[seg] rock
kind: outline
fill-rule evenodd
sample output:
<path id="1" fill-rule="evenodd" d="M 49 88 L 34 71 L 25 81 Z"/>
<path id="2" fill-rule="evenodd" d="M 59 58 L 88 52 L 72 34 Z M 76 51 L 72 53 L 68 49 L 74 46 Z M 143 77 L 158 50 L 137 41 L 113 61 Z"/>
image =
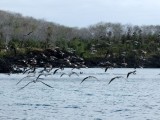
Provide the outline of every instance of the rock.
<path id="1" fill-rule="evenodd" d="M 13 70 L 9 61 L 4 59 L 0 58 L 0 73 L 8 73 L 12 71 Z"/>

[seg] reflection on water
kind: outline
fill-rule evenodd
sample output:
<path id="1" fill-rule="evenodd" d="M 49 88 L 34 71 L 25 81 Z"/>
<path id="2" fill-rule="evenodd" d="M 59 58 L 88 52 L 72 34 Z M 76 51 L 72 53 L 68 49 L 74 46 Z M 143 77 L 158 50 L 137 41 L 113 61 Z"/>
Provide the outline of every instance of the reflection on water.
<path id="1" fill-rule="evenodd" d="M 106 72 L 104 72 L 104 69 L 96 68 L 92 69 L 87 69 L 73 70 L 77 72 L 84 71 L 79 77 L 73 75 L 72 77 L 67 76 L 59 77 L 64 71 L 69 73 L 72 69 L 65 69 L 63 72 L 59 71 L 56 75 L 47 77 L 43 80 L 48 84 L 54 87 L 54 89 L 47 87 L 40 83 L 32 84 L 28 85 L 25 89 L 19 91 L 19 88 L 28 83 L 32 79 L 25 79 L 18 85 L 15 84 L 21 79 L 27 75 L 18 74 L 10 75 L 1 74 L 0 77 L 0 120 L 107 120 L 105 119 L 114 120 L 124 120 L 128 119 L 133 120 L 158 120 L 160 117 L 160 95 L 159 97 L 160 89 L 160 74 L 159 76 L 160 70 L 158 69 L 137 69 L 137 75 L 131 75 L 129 79 L 125 79 L 128 72 L 134 69 L 110 69 Z M 82 79 L 90 75 L 96 76 L 100 80 L 89 79 L 80 84 Z M 125 78 L 114 80 L 109 86 L 108 84 L 109 80 L 119 74 Z"/>

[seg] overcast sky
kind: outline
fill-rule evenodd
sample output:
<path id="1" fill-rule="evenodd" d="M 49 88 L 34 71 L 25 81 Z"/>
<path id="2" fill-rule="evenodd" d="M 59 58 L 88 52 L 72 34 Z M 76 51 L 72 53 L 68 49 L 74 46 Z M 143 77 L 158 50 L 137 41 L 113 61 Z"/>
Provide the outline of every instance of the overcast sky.
<path id="1" fill-rule="evenodd" d="M 21 13 L 22 15 L 27 16 L 31 16 L 35 18 L 42 19 L 43 19 L 64 25 L 72 27 L 86 27 L 90 25 L 95 24 L 99 22 L 109 22 L 126 24 L 141 25 L 160 25 L 160 0 L 0 0 L 0 10 L 4 10 Z"/>

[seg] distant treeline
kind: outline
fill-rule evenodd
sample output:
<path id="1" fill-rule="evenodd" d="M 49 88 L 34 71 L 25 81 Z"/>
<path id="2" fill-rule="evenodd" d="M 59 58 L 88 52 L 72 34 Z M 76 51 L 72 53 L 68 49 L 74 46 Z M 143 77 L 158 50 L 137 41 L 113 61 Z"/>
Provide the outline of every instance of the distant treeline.
<path id="1" fill-rule="evenodd" d="M 121 62 L 126 62 L 127 58 L 129 60 L 134 58 L 134 60 L 140 62 L 138 61 L 148 59 L 154 56 L 159 56 L 160 52 L 160 25 L 150 25 L 146 26 L 128 25 L 130 24 L 123 25 L 119 23 L 106 23 L 102 22 L 83 28 L 73 28 L 61 25 L 43 20 L 38 20 L 31 17 L 25 17 L 20 14 L 2 11 L 0 11 L 0 46 L 1 54 L 5 54 L 4 50 L 12 51 L 13 50 L 20 50 L 22 53 L 22 49 L 32 49 L 30 48 L 42 49 L 53 48 L 57 46 L 63 49 L 68 50 L 72 50 L 81 56 L 88 59 L 105 58 L 103 59 L 111 58 L 115 58 L 121 60 Z"/>

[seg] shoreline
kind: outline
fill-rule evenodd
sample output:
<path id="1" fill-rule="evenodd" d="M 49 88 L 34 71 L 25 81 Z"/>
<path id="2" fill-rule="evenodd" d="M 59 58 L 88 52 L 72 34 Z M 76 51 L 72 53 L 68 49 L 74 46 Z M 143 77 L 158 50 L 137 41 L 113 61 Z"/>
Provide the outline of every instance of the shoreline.
<path id="1" fill-rule="evenodd" d="M 144 62 L 140 64 L 134 62 L 136 61 L 132 60 L 127 60 L 130 61 L 126 63 L 126 66 L 125 66 L 117 59 L 106 59 L 102 58 L 86 59 L 81 57 L 77 55 L 73 52 L 65 51 L 66 50 L 61 50 L 58 48 L 54 48 L 56 49 L 37 50 L 32 50 L 23 55 L 17 55 L 8 57 L 0 58 L 0 73 L 15 73 L 24 72 L 17 69 L 22 68 L 28 68 L 26 67 L 32 68 L 36 67 L 51 68 L 92 68 L 160 68 L 160 62 L 157 66 L 156 63 L 158 63 L 159 58 L 158 57 L 157 60 L 153 60 L 157 62 L 150 62 L 152 61 L 150 60 L 142 61 Z"/>

